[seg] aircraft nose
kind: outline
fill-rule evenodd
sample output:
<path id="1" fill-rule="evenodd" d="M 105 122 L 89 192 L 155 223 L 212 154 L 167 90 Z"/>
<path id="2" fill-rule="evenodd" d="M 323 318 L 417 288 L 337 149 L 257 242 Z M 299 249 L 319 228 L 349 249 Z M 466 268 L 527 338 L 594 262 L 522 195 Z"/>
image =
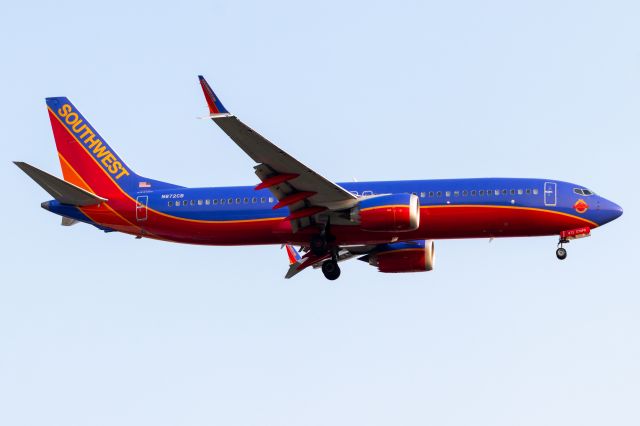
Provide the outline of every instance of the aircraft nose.
<path id="1" fill-rule="evenodd" d="M 612 221 L 620 217 L 623 213 L 622 207 L 615 203 L 611 201 L 604 199 L 603 205 L 601 205 L 602 210 L 606 211 L 606 222 Z"/>
<path id="2" fill-rule="evenodd" d="M 622 207 L 615 203 L 611 202 L 612 206 L 612 210 L 613 218 L 612 220 L 616 219 L 622 215 L 623 214 L 623 210 Z"/>
<path id="3" fill-rule="evenodd" d="M 41 203 L 41 207 L 46 210 L 49 210 L 50 208 L 50 202 L 48 201 L 46 201 Z"/>

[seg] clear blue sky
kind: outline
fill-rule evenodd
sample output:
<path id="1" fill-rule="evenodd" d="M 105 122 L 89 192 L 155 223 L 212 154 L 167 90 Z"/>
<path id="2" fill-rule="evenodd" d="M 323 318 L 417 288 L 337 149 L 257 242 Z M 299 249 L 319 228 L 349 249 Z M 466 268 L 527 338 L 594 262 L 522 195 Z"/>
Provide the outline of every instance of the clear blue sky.
<path id="1" fill-rule="evenodd" d="M 640 292 L 637 269 L 640 90 L 640 5 L 635 1 L 341 2 L 136 2 L 14 2 L 4 3 L 0 17 L 1 152 L 0 177 L 4 183 L 0 253 L 0 425 L 426 425 L 636 425 L 640 423 Z M 232 112 L 331 180 L 350 180 L 501 176 L 554 178 L 580 183 L 624 206 L 623 218 L 568 246 L 569 258 L 561 264 L 554 256 L 556 238 L 437 242 L 436 272 L 410 275 L 384 275 L 358 261 L 345 264 L 340 281 L 330 284 L 315 270 L 285 281 L 286 254 L 277 247 L 218 248 L 175 245 L 100 232 L 84 224 L 65 229 L 38 205 L 49 197 L 9 162 L 21 159 L 60 174 L 44 100 L 45 96 L 68 96 L 138 173 L 187 186 L 255 184 L 251 161 L 212 123 L 193 119 L 207 111 L 195 75 L 203 73 Z"/>

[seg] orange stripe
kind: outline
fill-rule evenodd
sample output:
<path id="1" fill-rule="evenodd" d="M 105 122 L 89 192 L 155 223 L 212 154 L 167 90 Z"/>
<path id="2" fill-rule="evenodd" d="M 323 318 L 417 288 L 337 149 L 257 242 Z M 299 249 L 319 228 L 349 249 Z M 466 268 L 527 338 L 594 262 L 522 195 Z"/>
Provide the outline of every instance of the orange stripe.
<path id="1" fill-rule="evenodd" d="M 365 208 L 360 210 L 362 212 L 371 210 L 375 209 L 392 208 L 410 208 L 410 206 L 404 205 L 385 205 L 383 206 L 377 206 Z"/>

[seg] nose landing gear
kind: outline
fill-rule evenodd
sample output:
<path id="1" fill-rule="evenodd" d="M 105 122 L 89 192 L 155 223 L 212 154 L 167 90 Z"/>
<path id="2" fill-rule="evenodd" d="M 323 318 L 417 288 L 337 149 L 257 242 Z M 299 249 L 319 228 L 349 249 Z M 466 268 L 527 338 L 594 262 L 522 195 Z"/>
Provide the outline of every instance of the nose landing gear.
<path id="1" fill-rule="evenodd" d="M 556 251 L 556 255 L 559 260 L 564 260 L 567 256 L 567 250 L 563 246 L 563 244 L 568 244 L 571 240 L 590 236 L 590 228 L 588 227 L 579 228 L 560 232 L 560 236 L 558 244 L 558 247 Z"/>
<path id="2" fill-rule="evenodd" d="M 558 243 L 558 247 L 556 251 L 556 255 L 559 260 L 563 260 L 566 259 L 567 255 L 567 251 L 563 246 L 563 244 L 567 244 L 571 241 L 562 235 L 561 235 Z"/>
<path id="3" fill-rule="evenodd" d="M 567 255 L 567 250 L 561 246 L 559 247 L 558 247 L 556 251 L 556 255 L 559 260 L 563 260 L 566 259 Z"/>

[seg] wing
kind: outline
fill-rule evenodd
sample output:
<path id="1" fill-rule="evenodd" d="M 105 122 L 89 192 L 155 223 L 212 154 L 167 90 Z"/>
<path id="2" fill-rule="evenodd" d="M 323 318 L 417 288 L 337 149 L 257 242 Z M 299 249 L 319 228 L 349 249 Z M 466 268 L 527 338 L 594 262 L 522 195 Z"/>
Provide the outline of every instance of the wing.
<path id="1" fill-rule="evenodd" d="M 256 190 L 269 188 L 278 201 L 274 209 L 287 207 L 290 213 L 287 218 L 291 221 L 294 232 L 315 222 L 318 214 L 328 214 L 353 207 L 357 201 L 355 196 L 338 185 L 328 180 L 294 158 L 252 129 L 227 111 L 203 77 L 199 76 L 200 81 L 210 112 L 209 118 L 216 124 L 250 157 L 258 164 L 253 168 L 262 183 L 256 186 Z"/>

